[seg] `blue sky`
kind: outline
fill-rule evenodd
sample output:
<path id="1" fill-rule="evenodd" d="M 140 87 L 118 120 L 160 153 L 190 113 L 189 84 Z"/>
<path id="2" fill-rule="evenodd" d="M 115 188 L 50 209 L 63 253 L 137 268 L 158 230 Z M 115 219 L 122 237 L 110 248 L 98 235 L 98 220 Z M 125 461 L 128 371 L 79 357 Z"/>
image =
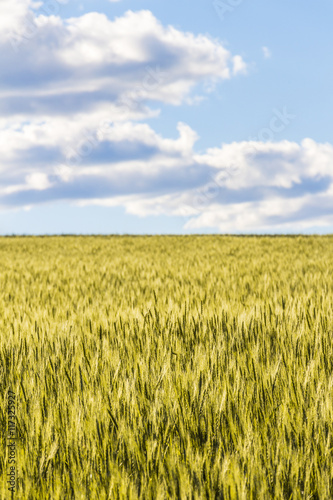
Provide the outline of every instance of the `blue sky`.
<path id="1" fill-rule="evenodd" d="M 333 4 L 328 0 L 319 2 L 244 0 L 189 1 L 89 0 L 50 0 L 43 2 L 2 0 L 0 7 L 0 143 L 0 234 L 109 233 L 184 233 L 329 233 L 333 227 L 333 142 L 331 122 L 333 106 L 332 26 Z"/>

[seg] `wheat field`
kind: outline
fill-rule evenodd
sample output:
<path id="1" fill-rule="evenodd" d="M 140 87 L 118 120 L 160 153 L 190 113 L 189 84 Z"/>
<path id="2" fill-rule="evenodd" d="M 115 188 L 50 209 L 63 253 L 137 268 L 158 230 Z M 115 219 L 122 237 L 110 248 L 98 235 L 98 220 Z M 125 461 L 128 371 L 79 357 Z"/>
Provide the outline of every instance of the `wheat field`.
<path id="1" fill-rule="evenodd" d="M 7 399 L 12 392 L 16 398 L 16 488 L 13 499 L 91 499 L 330 499 L 333 489 L 333 237 L 230 237 L 226 236 L 102 237 L 68 237 L 21 237 L 0 239 L 0 359 L 2 452 L 0 458 L 2 499 L 12 498 L 7 482 L 9 464 Z"/>

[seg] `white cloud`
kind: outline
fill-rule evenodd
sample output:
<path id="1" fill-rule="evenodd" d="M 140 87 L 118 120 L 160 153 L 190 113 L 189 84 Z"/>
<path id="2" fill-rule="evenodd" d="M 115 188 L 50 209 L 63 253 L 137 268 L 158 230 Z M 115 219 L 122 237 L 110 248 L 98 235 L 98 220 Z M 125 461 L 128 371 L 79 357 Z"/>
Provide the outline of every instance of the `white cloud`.
<path id="1" fill-rule="evenodd" d="M 265 59 L 270 59 L 272 56 L 272 54 L 269 48 L 265 46 L 262 47 L 263 54 Z"/>
<path id="2" fill-rule="evenodd" d="M 35 190 L 45 190 L 51 187 L 51 183 L 50 183 L 47 175 L 43 172 L 37 172 L 30 174 L 26 177 L 27 187 L 28 189 Z"/>
<path id="3" fill-rule="evenodd" d="M 178 105 L 185 102 L 191 102 L 191 91 L 199 84 L 211 85 L 230 78 L 233 73 L 245 72 L 246 64 L 239 55 L 234 56 L 218 41 L 205 36 L 182 32 L 171 26 L 164 27 L 149 11 L 127 12 L 121 17 L 110 20 L 103 14 L 94 12 L 66 20 L 56 15 L 33 14 L 29 0 L 20 0 L 20 7 L 17 12 L 10 6 L 6 20 L 6 26 L 12 26 L 11 32 L 0 30 L 0 67 L 6 67 L 7 71 L 0 85 L 0 111 L 2 115 L 47 116 L 51 114 L 64 115 L 87 112 L 112 104 L 122 106 L 124 112 L 136 112 L 150 102 L 154 101 Z"/>
<path id="4" fill-rule="evenodd" d="M 246 74 L 247 72 L 247 66 L 241 56 L 237 55 L 233 57 L 233 73 L 234 75 L 241 74 Z"/>
<path id="5" fill-rule="evenodd" d="M 10 0 L 2 0 L 0 20 L 0 67 L 7 68 L 0 84 L 0 139 L 2 155 L 0 161 L 0 203 L 2 207 L 31 206 L 41 202 L 64 198 L 78 200 L 92 197 L 149 191 L 153 192 L 199 185 L 205 176 L 204 167 L 196 165 L 193 159 L 193 147 L 198 135 L 185 124 L 178 124 L 179 138 L 174 140 L 161 137 L 146 124 L 134 122 L 158 116 L 159 110 L 153 108 L 152 103 L 197 104 L 205 97 L 191 92 L 200 83 L 202 93 L 224 79 L 230 79 L 236 67 L 245 66 L 240 57 L 234 56 L 218 41 L 205 36 L 182 32 L 171 26 L 164 27 L 150 11 L 126 12 L 123 16 L 110 20 L 105 15 L 94 12 L 65 20 L 59 16 L 64 0 L 53 2 L 52 9 L 48 3 L 18 0 L 14 9 Z M 129 179 L 137 179 L 133 186 L 129 186 Z"/>
<path id="6" fill-rule="evenodd" d="M 247 141 L 222 145 L 218 148 L 211 148 L 200 154 L 194 152 L 198 135 L 187 125 L 179 122 L 177 139 L 169 139 L 158 134 L 147 124 L 128 121 L 105 124 L 98 123 L 97 114 L 90 124 L 84 115 L 68 123 L 64 117 L 58 117 L 41 123 L 33 122 L 18 128 L 14 126 L 1 131 L 2 156 L 0 166 L 1 181 L 0 204 L 3 208 L 32 206 L 57 200 L 67 200 L 83 205 L 124 206 L 128 212 L 143 216 L 155 214 L 187 216 L 186 227 L 200 229 L 209 227 L 225 232 L 242 231 L 246 232 L 294 227 L 301 228 L 333 224 L 333 145 L 319 144 L 308 138 L 298 144 L 290 141 L 270 142 Z M 67 137 L 63 141 L 64 129 Z"/>
<path id="7" fill-rule="evenodd" d="M 308 139 L 299 144 L 285 141 L 278 143 L 236 143 L 211 150 L 204 155 L 193 155 L 194 165 L 205 165 L 208 176 L 203 176 L 201 185 L 194 188 L 190 188 L 191 173 L 190 166 L 185 167 L 188 173 L 188 186 L 174 192 L 169 191 L 159 195 L 149 192 L 143 195 L 139 193 L 110 198 L 86 200 L 80 203 L 87 204 L 102 204 L 108 206 L 124 205 L 129 213 L 144 216 L 155 214 L 177 215 L 190 217 L 184 227 L 194 229 L 214 228 L 223 232 L 241 231 L 246 232 L 274 230 L 305 229 L 316 225 L 324 227 L 333 223 L 333 172 L 330 166 L 333 161 L 333 147 L 329 144 L 318 144 Z M 208 168 L 213 165 L 213 171 Z"/>
<path id="8" fill-rule="evenodd" d="M 185 123 L 178 123 L 178 137 L 172 140 L 156 133 L 150 125 L 140 122 L 159 115 L 156 103 L 167 103 L 173 105 L 198 103 L 205 97 L 199 94 L 211 91 L 217 83 L 247 71 L 247 66 L 240 55 L 233 55 L 218 41 L 205 36 L 182 32 L 171 26 L 165 27 L 149 11 L 129 12 L 112 21 L 102 14 L 92 13 L 66 20 L 56 15 L 37 15 L 33 9 L 38 3 L 27 0 L 17 0 L 14 8 L 9 0 L 2 0 L 0 22 L 0 67 L 6 68 L 0 83 L 0 206 L 2 210 L 64 200 L 79 204 L 122 205 L 129 212 L 141 215 L 160 214 L 187 216 L 186 227 L 199 228 L 211 227 L 223 231 L 252 231 L 291 226 L 308 227 L 315 225 L 333 224 L 333 148 L 331 144 L 319 144 L 310 139 L 297 143 L 286 141 L 278 142 L 249 141 L 227 144 L 198 153 L 194 150 L 198 135 Z"/>

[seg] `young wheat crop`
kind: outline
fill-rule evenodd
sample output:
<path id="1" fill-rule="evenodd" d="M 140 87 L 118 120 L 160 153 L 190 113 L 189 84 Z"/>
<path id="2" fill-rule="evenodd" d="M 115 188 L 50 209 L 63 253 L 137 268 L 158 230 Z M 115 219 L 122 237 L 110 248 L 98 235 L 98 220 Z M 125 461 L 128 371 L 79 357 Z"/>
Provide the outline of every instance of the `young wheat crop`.
<path id="1" fill-rule="evenodd" d="M 7 481 L 8 464 L 6 403 L 9 390 L 17 395 L 17 499 L 24 499 L 254 499 L 330 499 L 333 491 L 333 237 L 269 237 L 171 236 L 167 237 L 90 237 L 0 238 L 0 358 L 2 453 L 0 457 L 1 499 L 10 499 Z"/>

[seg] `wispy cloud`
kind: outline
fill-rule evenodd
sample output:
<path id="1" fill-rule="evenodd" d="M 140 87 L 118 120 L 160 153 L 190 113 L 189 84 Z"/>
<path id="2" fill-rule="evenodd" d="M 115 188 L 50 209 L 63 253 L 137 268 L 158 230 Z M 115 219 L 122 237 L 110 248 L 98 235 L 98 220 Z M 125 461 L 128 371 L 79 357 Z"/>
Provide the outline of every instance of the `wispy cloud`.
<path id="1" fill-rule="evenodd" d="M 268 47 L 264 46 L 262 48 L 263 55 L 265 59 L 270 59 L 272 57 L 272 53 L 270 49 Z"/>

